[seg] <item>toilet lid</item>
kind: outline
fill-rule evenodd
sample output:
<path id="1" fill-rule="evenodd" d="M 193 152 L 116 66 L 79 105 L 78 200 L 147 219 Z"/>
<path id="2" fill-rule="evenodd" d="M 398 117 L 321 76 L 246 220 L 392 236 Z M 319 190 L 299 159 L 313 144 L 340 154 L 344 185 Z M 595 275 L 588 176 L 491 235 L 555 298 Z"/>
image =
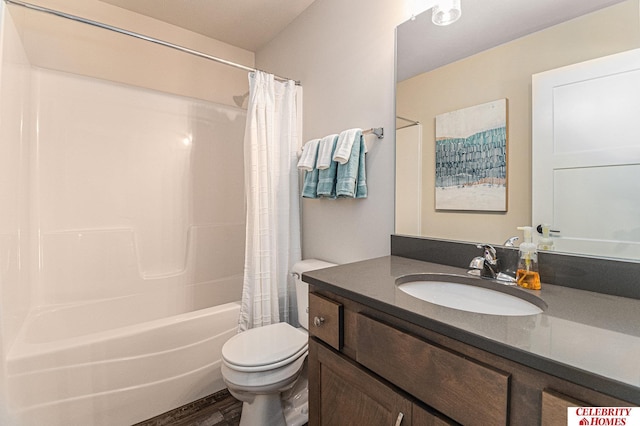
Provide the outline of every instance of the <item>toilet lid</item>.
<path id="1" fill-rule="evenodd" d="M 278 323 L 262 327 L 251 329 L 234 336 L 223 345 L 222 356 L 227 363 L 240 367 L 248 367 L 252 369 L 256 367 L 267 366 L 271 367 L 296 355 L 296 358 L 307 349 L 308 337 L 306 333 L 293 327 L 286 323 Z"/>

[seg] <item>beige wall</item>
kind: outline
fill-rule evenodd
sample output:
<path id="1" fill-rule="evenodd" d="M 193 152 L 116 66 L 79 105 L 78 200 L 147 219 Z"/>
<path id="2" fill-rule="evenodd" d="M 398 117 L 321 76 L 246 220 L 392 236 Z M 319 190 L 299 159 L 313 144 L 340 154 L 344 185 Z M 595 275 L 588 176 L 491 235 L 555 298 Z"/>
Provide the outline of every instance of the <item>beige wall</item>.
<path id="1" fill-rule="evenodd" d="M 248 91 L 247 72 L 161 46 L 108 31 L 39 12 L 31 11 L 15 5 L 7 7 L 20 30 L 23 45 L 33 66 L 74 73 L 200 99 L 233 105 L 233 96 L 241 95 Z M 96 0 L 35 0 L 31 3 L 152 37 L 251 67 L 254 67 L 254 53 L 154 19 Z M 223 85 L 215 83 L 225 81 Z"/>
<path id="2" fill-rule="evenodd" d="M 394 228 L 394 29 L 405 17 L 406 11 L 402 2 L 355 0 L 316 0 L 312 6 L 270 43 L 256 54 L 256 64 L 260 68 L 301 80 L 304 90 L 304 118 L 303 141 L 354 127 L 368 128 L 384 126 L 386 138 L 379 140 L 371 139 L 367 156 L 367 175 L 369 198 L 362 200 L 302 200 L 302 221 L 303 257 L 313 257 L 341 263 L 389 254 L 389 237 Z"/>
<path id="3" fill-rule="evenodd" d="M 443 238 L 500 244 L 510 236 L 519 234 L 515 227 L 531 224 L 531 74 L 634 48 L 640 47 L 640 31 L 637 0 L 631 0 L 544 30 L 399 83 L 397 89 L 397 114 L 420 121 L 423 125 L 423 188 L 422 235 Z M 456 212 L 434 211 L 435 115 L 502 98 L 508 98 L 508 213 Z"/>

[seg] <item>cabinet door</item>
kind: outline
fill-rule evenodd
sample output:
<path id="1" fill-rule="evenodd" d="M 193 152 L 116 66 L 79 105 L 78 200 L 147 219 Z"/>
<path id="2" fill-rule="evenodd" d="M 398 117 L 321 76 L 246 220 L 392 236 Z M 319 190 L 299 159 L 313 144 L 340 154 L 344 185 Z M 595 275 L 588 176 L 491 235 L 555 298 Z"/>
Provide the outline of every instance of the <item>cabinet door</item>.
<path id="1" fill-rule="evenodd" d="M 458 425 L 453 420 L 445 418 L 445 417 L 439 414 L 426 410 L 418 405 L 414 404 L 412 414 L 412 421 L 414 426 L 447 426 Z"/>
<path id="2" fill-rule="evenodd" d="M 412 403 L 394 390 L 368 374 L 356 364 L 310 338 L 308 363 L 309 373 L 309 397 L 310 403 L 309 426 L 319 425 L 390 426 L 398 425 L 407 426 L 412 424 Z"/>

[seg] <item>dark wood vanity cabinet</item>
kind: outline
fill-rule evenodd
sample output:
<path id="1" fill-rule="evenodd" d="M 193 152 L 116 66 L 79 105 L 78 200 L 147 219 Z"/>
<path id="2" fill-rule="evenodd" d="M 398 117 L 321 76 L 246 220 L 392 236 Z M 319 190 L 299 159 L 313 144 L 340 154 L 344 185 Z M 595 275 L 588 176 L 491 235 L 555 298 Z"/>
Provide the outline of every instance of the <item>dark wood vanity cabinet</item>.
<path id="1" fill-rule="evenodd" d="M 492 354 L 342 297 L 311 287 L 309 311 L 309 425 L 496 425 L 566 425 L 567 406 L 633 406 L 628 403 Z"/>
<path id="2" fill-rule="evenodd" d="M 309 348 L 309 362 L 310 402 L 309 425 L 365 425 L 369 426 L 408 425 L 440 426 L 453 425 L 454 423 L 416 404 L 404 393 L 369 373 L 359 365 L 314 339 L 310 339 Z"/>

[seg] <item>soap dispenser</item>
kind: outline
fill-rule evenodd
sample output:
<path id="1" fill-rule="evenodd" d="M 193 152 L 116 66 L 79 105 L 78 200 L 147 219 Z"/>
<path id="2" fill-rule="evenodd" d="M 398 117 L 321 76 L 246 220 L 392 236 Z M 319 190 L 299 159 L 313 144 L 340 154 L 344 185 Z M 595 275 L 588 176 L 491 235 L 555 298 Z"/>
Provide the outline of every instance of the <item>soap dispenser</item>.
<path id="1" fill-rule="evenodd" d="M 542 233 L 542 237 L 538 238 L 538 244 L 537 246 L 538 250 L 554 250 L 554 242 L 550 235 L 550 225 L 546 224 L 543 224 L 538 227 L 538 231 Z"/>
<path id="2" fill-rule="evenodd" d="M 539 290 L 541 287 L 540 279 L 538 271 L 538 266 L 536 246 L 532 241 L 532 229 L 529 225 L 524 227 L 519 227 L 516 229 L 524 231 L 524 240 L 519 247 L 519 261 L 516 276 L 517 285 L 526 289 Z"/>

